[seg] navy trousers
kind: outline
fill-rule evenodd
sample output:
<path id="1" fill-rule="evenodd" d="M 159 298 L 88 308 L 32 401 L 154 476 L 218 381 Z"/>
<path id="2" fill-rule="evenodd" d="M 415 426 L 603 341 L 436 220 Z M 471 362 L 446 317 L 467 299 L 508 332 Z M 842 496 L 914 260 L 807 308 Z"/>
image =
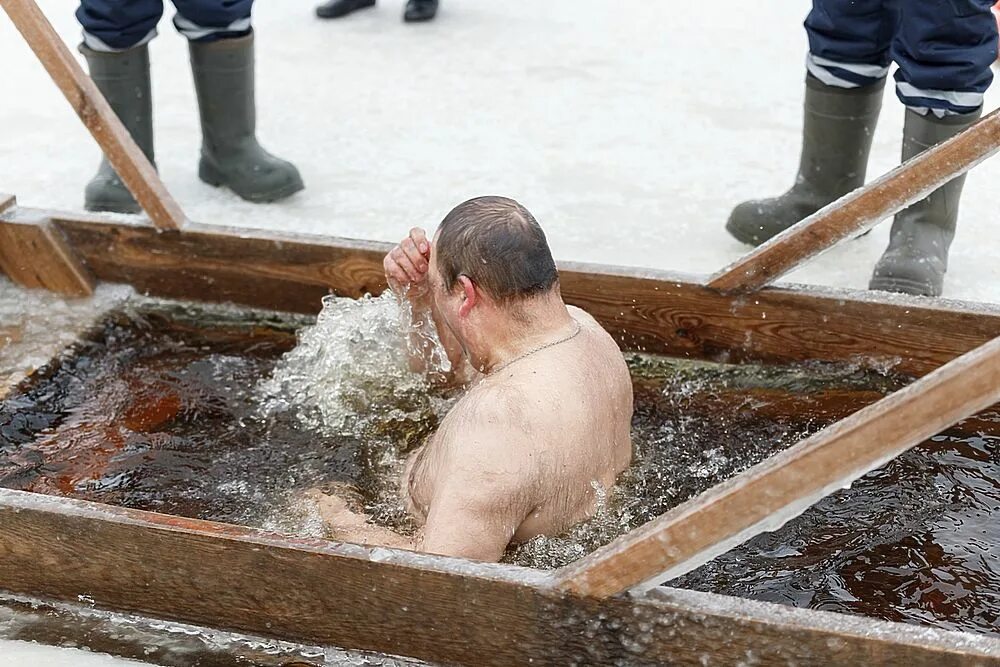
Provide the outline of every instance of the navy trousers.
<path id="1" fill-rule="evenodd" d="M 84 44 L 96 51 L 121 51 L 146 43 L 156 36 L 156 27 L 163 13 L 163 0 L 82 0 L 76 15 L 84 30 Z M 243 36 L 251 32 L 251 11 L 254 0 L 172 0 L 178 12 L 174 19 L 175 28 L 192 41 L 212 41 L 225 38 Z"/>
<path id="2" fill-rule="evenodd" d="M 993 0 L 813 0 L 813 7 L 805 23 L 810 49 L 807 65 L 808 72 L 828 85 L 851 88 L 874 84 L 886 76 L 891 62 L 899 65 L 895 76 L 897 96 L 905 105 L 922 114 L 932 112 L 938 116 L 973 112 L 982 105 L 984 93 L 992 81 L 991 65 L 997 57 L 998 35 L 996 22 L 990 11 Z"/>

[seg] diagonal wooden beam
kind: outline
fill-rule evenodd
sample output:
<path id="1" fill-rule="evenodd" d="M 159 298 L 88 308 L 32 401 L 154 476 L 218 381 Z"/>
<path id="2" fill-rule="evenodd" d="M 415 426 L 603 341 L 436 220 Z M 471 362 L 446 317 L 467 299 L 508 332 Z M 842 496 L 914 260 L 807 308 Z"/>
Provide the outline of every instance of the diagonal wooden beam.
<path id="1" fill-rule="evenodd" d="M 846 238 L 856 235 L 926 196 L 1000 150 L 1000 111 L 995 111 L 960 134 L 922 153 L 875 181 L 854 191 L 810 216 L 739 259 L 710 278 L 706 286 L 726 293 L 754 291 L 767 285 Z"/>
<path id="2" fill-rule="evenodd" d="M 0 0 L 0 4 L 99 145 L 126 186 L 146 212 L 156 227 L 163 230 L 180 228 L 186 220 L 182 210 L 166 189 L 153 166 L 136 144 L 95 84 L 83 70 L 42 12 L 34 0 Z"/>
<path id="3" fill-rule="evenodd" d="M 642 590 L 682 575 L 760 533 L 776 529 L 823 498 L 948 427 L 1000 400 L 1000 338 L 996 338 L 884 399 L 827 428 L 662 515 L 567 568 L 561 573 L 558 588 L 578 595 L 609 597 L 631 589 Z"/>

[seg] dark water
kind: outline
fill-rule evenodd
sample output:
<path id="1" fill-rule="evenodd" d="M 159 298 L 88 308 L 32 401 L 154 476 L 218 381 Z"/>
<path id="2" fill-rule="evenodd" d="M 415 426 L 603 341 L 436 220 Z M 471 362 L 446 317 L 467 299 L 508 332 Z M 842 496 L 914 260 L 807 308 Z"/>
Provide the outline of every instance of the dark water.
<path id="1" fill-rule="evenodd" d="M 224 311 L 146 305 L 112 317 L 72 353 L 0 405 L 0 485 L 180 515 L 320 535 L 324 529 L 302 493 L 311 488 L 350 482 L 357 490 L 358 504 L 382 524 L 402 530 L 413 528 L 396 500 L 395 483 L 401 461 L 435 426 L 448 400 L 415 391 L 365 391 L 374 415 L 325 430 L 293 409 L 262 412 L 259 384 L 295 344 L 295 331 L 308 322 Z M 933 439 L 826 499 L 775 533 L 765 534 L 676 581 L 672 585 L 788 604 L 950 628 L 997 633 L 1000 607 L 1000 436 L 1000 416 L 985 414 Z M 637 459 L 596 519 L 559 538 L 539 538 L 508 552 L 509 561 L 543 568 L 562 565 L 899 387 L 907 380 L 856 367 L 821 365 L 774 367 L 707 364 L 637 356 L 629 359 L 637 397 L 633 429 Z"/>

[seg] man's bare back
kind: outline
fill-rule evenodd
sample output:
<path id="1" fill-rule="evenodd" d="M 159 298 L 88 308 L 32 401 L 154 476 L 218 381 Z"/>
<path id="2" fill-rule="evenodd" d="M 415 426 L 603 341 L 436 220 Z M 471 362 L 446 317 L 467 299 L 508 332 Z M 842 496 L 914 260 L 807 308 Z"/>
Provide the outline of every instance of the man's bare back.
<path id="1" fill-rule="evenodd" d="M 580 328 L 579 334 L 540 353 L 533 354 L 478 380 L 446 416 L 436 434 L 410 457 L 400 486 L 408 508 L 422 522 L 431 511 L 461 515 L 464 503 L 486 505 L 484 514 L 497 525 L 495 538 L 477 543 L 475 558 L 497 561 L 510 542 L 522 542 L 538 535 L 555 535 L 590 517 L 596 508 L 598 488 L 609 489 L 631 460 L 630 426 L 632 411 L 632 391 L 629 373 L 616 343 L 586 312 L 573 308 L 570 313 Z M 424 532 L 423 546 L 426 551 L 455 553 L 460 550 L 445 531 Z"/>
<path id="2" fill-rule="evenodd" d="M 426 307 L 454 366 L 471 369 L 468 390 L 443 420 L 438 431 L 408 459 L 401 481 L 401 497 L 422 528 L 416 538 L 405 538 L 367 523 L 336 498 L 317 496 L 323 515 L 339 539 L 407 548 L 486 561 L 498 561 L 511 542 L 521 542 L 538 535 L 557 535 L 594 514 L 600 489 L 609 489 L 631 460 L 632 387 L 628 369 L 615 342 L 588 313 L 563 305 L 556 280 L 516 301 L 494 298 L 487 287 L 494 276 L 479 274 L 470 279 L 464 272 L 448 285 L 448 258 L 435 257 L 422 231 L 417 229 L 386 257 L 386 274 L 396 294 L 408 294 L 416 314 Z M 446 227 L 453 212 L 443 223 L 434 247 L 454 248 Z M 531 267 L 518 267 L 516 255 L 509 269 L 532 278 Z M 473 258 L 488 254 L 478 247 Z M 512 214 L 531 216 L 517 207 Z M 546 246 L 543 261 L 552 262 Z"/>

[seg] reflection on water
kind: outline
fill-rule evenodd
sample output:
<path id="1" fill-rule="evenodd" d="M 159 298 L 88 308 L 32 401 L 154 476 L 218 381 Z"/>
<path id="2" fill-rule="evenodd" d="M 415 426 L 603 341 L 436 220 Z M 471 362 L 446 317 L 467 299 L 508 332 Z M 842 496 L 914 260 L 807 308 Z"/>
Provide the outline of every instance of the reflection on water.
<path id="1" fill-rule="evenodd" d="M 140 301 L 111 317 L 71 354 L 0 404 L 0 485 L 182 515 L 322 536 L 323 528 L 304 490 L 347 481 L 358 488 L 360 504 L 381 524 L 405 531 L 414 527 L 397 502 L 396 481 L 402 459 L 434 429 L 454 398 L 437 392 L 408 372 L 398 310 L 391 299 L 330 300 L 315 327 L 307 319 L 219 309 L 191 308 Z M 1000 433 L 1000 417 L 988 414 L 928 442 L 828 498 L 775 533 L 763 535 L 676 581 L 671 585 L 951 628 L 995 632 L 1000 610 L 1000 524 L 1000 438 L 979 432 Z M 539 538 L 510 550 L 507 561 L 538 567 L 556 567 L 570 561 L 904 384 L 905 379 L 856 367 L 811 364 L 791 368 L 721 365 L 636 356 L 629 358 L 637 398 L 633 430 L 637 459 L 593 520 L 558 538 Z"/>

